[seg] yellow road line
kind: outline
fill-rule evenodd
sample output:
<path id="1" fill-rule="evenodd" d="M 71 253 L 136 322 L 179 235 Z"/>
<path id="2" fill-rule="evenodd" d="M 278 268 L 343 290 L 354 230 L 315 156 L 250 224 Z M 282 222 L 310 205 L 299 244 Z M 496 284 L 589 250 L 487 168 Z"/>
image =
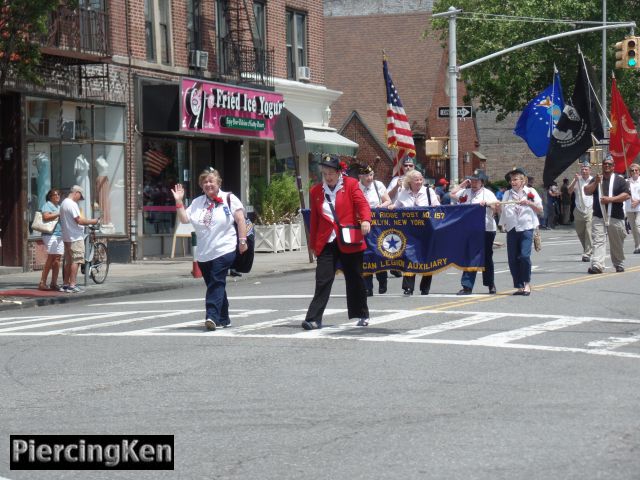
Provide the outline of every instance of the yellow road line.
<path id="1" fill-rule="evenodd" d="M 430 306 L 418 307 L 417 310 L 438 310 L 453 309 L 466 306 L 472 304 L 477 304 L 501 299 L 506 295 L 510 295 L 513 289 L 503 293 L 499 293 L 495 295 L 489 295 L 481 297 L 469 297 L 462 299 L 451 301 L 434 306 Z M 532 290 L 534 292 L 554 287 L 578 284 L 599 279 L 606 278 L 615 272 L 592 275 L 587 274 L 583 276 L 562 280 L 555 281 L 539 285 L 535 285 Z M 640 271 L 640 266 L 626 268 L 624 273 L 614 273 L 617 275 L 623 275 L 627 273 L 632 273 Z"/>

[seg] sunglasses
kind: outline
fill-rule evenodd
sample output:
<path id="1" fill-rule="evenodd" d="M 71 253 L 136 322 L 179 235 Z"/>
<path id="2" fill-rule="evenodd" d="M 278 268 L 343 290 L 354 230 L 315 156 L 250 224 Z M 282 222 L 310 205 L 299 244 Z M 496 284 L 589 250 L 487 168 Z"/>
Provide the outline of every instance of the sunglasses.
<path id="1" fill-rule="evenodd" d="M 640 172 L 640 170 L 638 169 L 632 169 L 629 171 L 634 172 Z"/>
<path id="2" fill-rule="evenodd" d="M 405 164 L 403 165 L 406 169 L 406 167 L 410 167 L 412 168 L 416 166 L 413 164 Z"/>
<path id="3" fill-rule="evenodd" d="M 602 164 L 604 166 L 608 166 L 613 167 L 614 164 L 612 163 L 607 162 Z"/>

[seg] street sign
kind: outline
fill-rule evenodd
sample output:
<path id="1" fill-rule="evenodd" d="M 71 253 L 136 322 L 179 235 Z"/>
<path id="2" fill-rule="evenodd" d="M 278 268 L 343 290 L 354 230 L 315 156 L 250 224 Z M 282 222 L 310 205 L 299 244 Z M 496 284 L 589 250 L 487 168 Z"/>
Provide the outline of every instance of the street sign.
<path id="1" fill-rule="evenodd" d="M 285 108 L 284 107 L 275 124 L 274 129 L 275 151 L 277 159 L 286 159 L 294 156 L 292 151 L 296 151 L 297 156 L 305 156 L 309 153 L 305 139 L 303 123 L 299 118 Z M 291 129 L 289 129 L 289 123 L 291 123 Z"/>
<path id="2" fill-rule="evenodd" d="M 458 106 L 457 109 L 457 118 L 472 118 L 472 106 Z M 438 108 L 438 118 L 449 118 L 449 114 L 450 108 L 447 106 L 443 106 Z"/>

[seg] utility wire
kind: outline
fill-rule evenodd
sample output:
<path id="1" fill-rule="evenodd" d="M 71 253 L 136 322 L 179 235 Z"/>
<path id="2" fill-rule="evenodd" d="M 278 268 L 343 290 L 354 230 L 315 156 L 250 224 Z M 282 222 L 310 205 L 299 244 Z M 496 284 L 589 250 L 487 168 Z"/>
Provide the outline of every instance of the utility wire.
<path id="1" fill-rule="evenodd" d="M 552 19 L 546 18 L 519 16 L 515 16 L 495 14 L 476 12 L 461 12 L 456 15 L 457 17 L 466 19 L 464 20 L 487 21 L 521 22 L 530 23 L 550 23 L 576 25 L 581 24 L 588 25 L 592 24 L 597 25 L 601 25 L 603 21 L 593 21 Z M 607 22 L 607 24 L 626 23 L 624 22 Z"/>

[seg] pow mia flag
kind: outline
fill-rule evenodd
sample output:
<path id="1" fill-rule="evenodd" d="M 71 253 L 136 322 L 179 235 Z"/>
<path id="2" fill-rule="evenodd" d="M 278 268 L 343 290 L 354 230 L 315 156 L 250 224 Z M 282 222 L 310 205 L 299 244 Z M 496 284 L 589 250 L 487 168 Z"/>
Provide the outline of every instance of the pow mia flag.
<path id="1" fill-rule="evenodd" d="M 543 177 L 544 187 L 548 186 L 580 156 L 593 145 L 591 134 L 600 140 L 604 137 L 603 127 L 596 106 L 595 89 L 590 86 L 590 79 L 594 78 L 593 70 L 581 53 L 579 55 L 577 76 L 570 104 L 566 104 L 559 120 L 553 131 L 545 162 Z"/>

